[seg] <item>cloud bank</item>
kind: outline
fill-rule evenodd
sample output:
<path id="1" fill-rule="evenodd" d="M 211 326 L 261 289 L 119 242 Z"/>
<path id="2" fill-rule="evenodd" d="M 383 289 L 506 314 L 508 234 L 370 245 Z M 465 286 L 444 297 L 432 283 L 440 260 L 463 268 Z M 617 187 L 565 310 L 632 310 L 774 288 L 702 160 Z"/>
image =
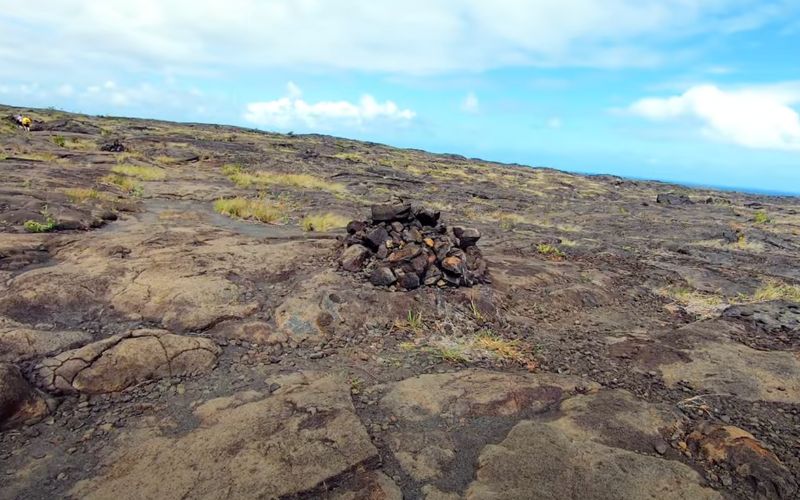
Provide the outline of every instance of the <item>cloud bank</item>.
<path id="1" fill-rule="evenodd" d="M 301 89 L 291 81 L 287 85 L 287 96 L 269 101 L 247 103 L 243 118 L 248 122 L 258 126 L 286 129 L 298 126 L 318 130 L 330 129 L 342 126 L 349 127 L 363 127 L 374 122 L 404 124 L 409 122 L 417 115 L 413 110 L 400 108 L 391 100 L 379 102 L 369 94 L 363 95 L 358 102 L 340 101 L 320 101 L 311 103 L 303 99 Z"/>
<path id="2" fill-rule="evenodd" d="M 101 0 L 62 0 L 43 6 L 36 2 L 7 2 L 0 17 L 0 71 L 8 75 L 19 71 L 121 69 L 180 74 L 223 74 L 232 68 L 291 68 L 309 70 L 346 70 L 415 74 L 489 70 L 504 67 L 539 66 L 637 67 L 658 64 L 671 44 L 703 34 L 708 36 L 758 28 L 799 10 L 796 2 L 749 0 L 494 0 L 409 0 L 405 2 L 345 0 L 330 2 L 310 0 L 187 0 L 120 2 Z"/>
<path id="3" fill-rule="evenodd" d="M 800 103 L 800 82 L 730 90 L 723 90 L 714 85 L 707 84 L 692 87 L 680 95 L 663 98 L 646 98 L 633 103 L 628 110 L 638 116 L 657 121 L 686 121 L 699 125 L 701 132 L 707 137 L 751 148 L 796 151 L 800 151 L 800 114 L 791 106 Z"/>

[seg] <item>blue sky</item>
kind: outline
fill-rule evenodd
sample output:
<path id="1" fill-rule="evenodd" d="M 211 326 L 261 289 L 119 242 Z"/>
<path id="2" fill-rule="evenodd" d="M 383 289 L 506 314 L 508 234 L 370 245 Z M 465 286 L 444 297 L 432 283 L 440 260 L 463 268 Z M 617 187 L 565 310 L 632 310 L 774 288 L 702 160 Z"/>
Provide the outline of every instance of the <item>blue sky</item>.
<path id="1" fill-rule="evenodd" d="M 161 0 L 122 1 L 64 0 L 8 3 L 0 12 L 0 103 L 57 108 L 79 112 L 233 124 L 278 131 L 317 132 L 489 159 L 570 170 L 758 190 L 800 193 L 800 5 L 799 1 L 715 0 L 411 0 L 404 1 L 304 0 Z"/>

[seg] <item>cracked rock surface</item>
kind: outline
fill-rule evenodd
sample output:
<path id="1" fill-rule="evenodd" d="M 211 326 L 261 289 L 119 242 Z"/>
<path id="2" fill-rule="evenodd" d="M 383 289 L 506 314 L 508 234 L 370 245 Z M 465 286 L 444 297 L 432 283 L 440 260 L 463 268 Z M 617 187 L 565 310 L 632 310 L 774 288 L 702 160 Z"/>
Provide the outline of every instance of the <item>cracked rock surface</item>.
<path id="1" fill-rule="evenodd" d="M 142 381 L 171 376 L 195 375 L 209 371 L 213 366 L 220 351 L 219 347 L 209 339 L 176 335 L 162 330 L 137 330 L 126 334 L 119 334 L 77 349 L 63 352 L 57 356 L 43 360 L 38 369 L 38 377 L 44 387 L 53 391 L 75 391 L 94 394 L 119 391 Z"/>
<path id="2" fill-rule="evenodd" d="M 249 391 L 207 401 L 194 409 L 193 416 L 198 425 L 181 436 L 171 436 L 153 428 L 139 428 L 120 438 L 131 443 L 106 458 L 101 476 L 77 483 L 71 493 L 77 497 L 89 499 L 104 499 L 113 497 L 175 499 L 276 498 L 312 490 L 323 482 L 376 457 L 377 451 L 353 409 L 346 380 L 335 376 L 312 373 L 300 373 L 275 380 L 281 387 L 271 394 Z M 386 489 L 397 489 L 390 484 Z"/>

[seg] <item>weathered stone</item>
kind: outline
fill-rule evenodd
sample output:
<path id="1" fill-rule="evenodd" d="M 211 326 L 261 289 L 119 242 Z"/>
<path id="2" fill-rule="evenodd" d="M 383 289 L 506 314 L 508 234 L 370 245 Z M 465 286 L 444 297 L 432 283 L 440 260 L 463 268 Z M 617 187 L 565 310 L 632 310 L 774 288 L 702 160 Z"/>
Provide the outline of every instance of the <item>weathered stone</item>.
<path id="1" fill-rule="evenodd" d="M 754 486 L 754 492 L 760 498 L 777 498 L 784 499 L 793 498 L 798 488 L 798 483 L 791 473 L 778 459 L 775 454 L 768 450 L 750 433 L 734 426 L 717 425 L 709 422 L 702 422 L 685 438 L 689 448 L 696 457 L 715 465 L 721 465 L 745 478 L 749 484 Z"/>
<path id="2" fill-rule="evenodd" d="M 249 391 L 207 401 L 193 411 L 198 423 L 197 428 L 178 434 L 162 432 L 157 425 L 131 431 L 114 451 L 103 457 L 106 467 L 102 475 L 77 483 L 70 492 L 72 496 L 85 499 L 136 498 L 180 499 L 269 498 L 291 497 L 310 490 L 375 457 L 377 452 L 354 410 L 347 381 L 339 377 L 299 372 L 277 378 L 273 382 L 280 387 L 269 395 Z"/>
<path id="3" fill-rule="evenodd" d="M 385 228 L 378 226 L 367 233 L 365 240 L 365 243 L 374 251 L 378 249 L 382 246 L 385 246 L 385 242 L 391 238 Z"/>
<path id="4" fill-rule="evenodd" d="M 397 234 L 401 234 L 403 232 L 404 228 L 404 227 L 403 223 L 396 221 L 390 224 L 391 229 Z"/>
<path id="5" fill-rule="evenodd" d="M 50 390 L 69 392 L 104 393 L 119 391 L 142 381 L 169 376 L 194 375 L 207 372 L 212 369 L 221 350 L 214 342 L 206 338 L 175 335 L 163 330 L 138 330 L 129 333 L 116 335 L 74 350 L 64 352 L 52 358 L 45 359 L 38 367 L 38 376 L 43 386 Z"/>
<path id="6" fill-rule="evenodd" d="M 387 258 L 390 252 L 389 248 L 385 245 L 380 246 L 375 254 L 377 258 L 382 260 Z"/>
<path id="7" fill-rule="evenodd" d="M 415 217 L 423 226 L 435 227 L 440 217 L 440 212 L 435 210 L 424 207 L 418 206 L 413 208 L 413 213 Z"/>
<path id="8" fill-rule="evenodd" d="M 675 205 L 690 205 L 694 203 L 689 197 L 683 194 L 671 193 L 661 193 L 657 195 L 656 202 L 660 204 Z"/>
<path id="9" fill-rule="evenodd" d="M 412 271 L 421 277 L 424 275 L 429 263 L 428 255 L 424 253 L 420 253 L 418 256 L 411 260 L 410 265 Z"/>
<path id="10" fill-rule="evenodd" d="M 401 220 L 407 220 L 411 214 L 411 207 L 407 204 L 381 204 L 379 205 L 372 205 L 371 210 L 372 218 L 373 222 L 389 222 Z"/>
<path id="11" fill-rule="evenodd" d="M 449 256 L 442 260 L 442 268 L 446 271 L 459 276 L 463 274 L 465 270 L 464 263 L 462 259 L 456 256 Z"/>
<path id="12" fill-rule="evenodd" d="M 330 496 L 331 500 L 403 500 L 403 494 L 399 487 L 386 474 L 376 471 L 371 471 L 362 473 L 356 474 L 348 487 L 334 490 Z"/>
<path id="13" fill-rule="evenodd" d="M 388 260 L 391 263 L 396 263 L 406 261 L 411 261 L 415 257 L 420 254 L 421 250 L 422 250 L 420 246 L 415 244 L 409 244 L 398 250 L 393 252 L 389 255 Z"/>
<path id="14" fill-rule="evenodd" d="M 418 275 L 414 273 L 406 273 L 398 277 L 398 284 L 403 288 L 407 290 L 412 290 L 418 288 L 420 285 L 420 280 Z"/>
<path id="15" fill-rule="evenodd" d="M 343 269 L 350 272 L 357 272 L 362 270 L 366 261 L 371 254 L 369 249 L 361 245 L 352 245 L 343 252 L 340 258 L 340 264 Z"/>
<path id="16" fill-rule="evenodd" d="M 367 223 L 363 221 L 354 220 L 347 223 L 346 229 L 349 234 L 355 234 L 365 230 L 367 226 Z"/>
<path id="17" fill-rule="evenodd" d="M 383 266 L 377 268 L 371 273 L 370 277 L 370 281 L 373 285 L 380 286 L 388 286 L 395 282 L 396 278 L 392 270 L 388 267 Z"/>
<path id="18" fill-rule="evenodd" d="M 6 363 L 0 363 L 0 429 L 7 429 L 22 425 L 36 423 L 49 414 L 49 408 L 44 395 L 28 383 L 16 366 Z"/>
<path id="19" fill-rule="evenodd" d="M 402 235 L 404 240 L 408 242 L 421 243 L 423 239 L 422 234 L 417 228 L 413 227 L 403 231 Z"/>
<path id="20" fill-rule="evenodd" d="M 425 274 L 423 282 L 427 286 L 431 286 L 435 284 L 442 276 L 442 271 L 436 266 L 430 265 Z"/>
<path id="21" fill-rule="evenodd" d="M 463 249 L 476 244 L 480 238 L 481 234 L 476 228 L 453 227 L 453 233 L 459 242 L 459 247 Z"/>
<path id="22" fill-rule="evenodd" d="M 90 342 L 92 338 L 90 334 L 82 331 L 40 330 L 28 328 L 16 324 L 0 329 L 0 361 L 20 361 L 61 351 L 68 348 Z"/>

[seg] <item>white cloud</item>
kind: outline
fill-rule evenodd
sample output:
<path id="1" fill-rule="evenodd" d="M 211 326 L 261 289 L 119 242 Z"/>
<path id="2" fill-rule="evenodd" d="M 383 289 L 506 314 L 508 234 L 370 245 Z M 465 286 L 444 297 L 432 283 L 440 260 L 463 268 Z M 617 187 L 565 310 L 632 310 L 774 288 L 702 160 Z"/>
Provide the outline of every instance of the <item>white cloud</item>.
<path id="1" fill-rule="evenodd" d="M 42 7 L 38 2 L 6 2 L 0 22 L 0 78 L 39 70 L 101 72 L 116 70 L 201 74 L 225 74 L 232 68 L 289 68 L 305 70 L 351 70 L 413 74 L 467 70 L 476 71 L 513 66 L 573 66 L 620 67 L 656 65 L 663 56 L 662 47 L 674 41 L 694 40 L 696 36 L 757 28 L 776 20 L 787 21 L 799 9 L 796 1 L 773 2 L 765 9 L 763 0 L 494 0 L 408 0 L 402 3 L 391 0 L 340 0 L 335 2 L 286 0 L 189 0 L 118 2 L 103 0 L 61 0 Z"/>
<path id="2" fill-rule="evenodd" d="M 284 129 L 296 126 L 322 130 L 338 126 L 361 127 L 369 123 L 380 122 L 408 123 L 416 116 L 414 111 L 400 108 L 392 101 L 379 102 L 369 94 L 364 94 L 357 103 L 346 101 L 321 101 L 310 103 L 303 99 L 301 89 L 290 81 L 287 87 L 287 96 L 269 101 L 247 103 L 243 118 L 254 125 Z"/>
<path id="3" fill-rule="evenodd" d="M 480 105 L 479 101 L 477 97 L 474 92 L 469 92 L 461 103 L 461 107 L 462 111 L 469 113 L 476 113 L 479 111 Z"/>
<path id="4" fill-rule="evenodd" d="M 699 124 L 702 133 L 711 138 L 751 148 L 800 151 L 800 114 L 790 106 L 800 103 L 800 81 L 768 86 L 757 86 L 732 90 L 723 90 L 714 85 L 696 85 L 680 95 L 664 98 L 645 98 L 634 103 L 628 108 L 631 113 L 653 120 L 662 121 L 686 120 Z"/>

